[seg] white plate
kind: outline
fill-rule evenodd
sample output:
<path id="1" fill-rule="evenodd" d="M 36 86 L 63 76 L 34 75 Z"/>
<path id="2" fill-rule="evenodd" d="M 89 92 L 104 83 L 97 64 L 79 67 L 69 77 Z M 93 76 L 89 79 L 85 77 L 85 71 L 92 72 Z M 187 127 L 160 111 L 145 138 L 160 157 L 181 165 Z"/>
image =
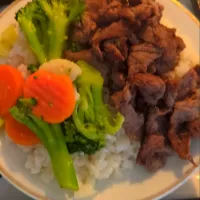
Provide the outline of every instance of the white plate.
<path id="1" fill-rule="evenodd" d="M 176 156 L 172 156 L 168 160 L 167 164 L 165 168 L 156 173 L 150 174 L 142 166 L 137 166 L 133 172 L 127 171 L 124 175 L 123 180 L 116 182 L 112 180 L 100 182 L 97 185 L 99 193 L 91 199 L 100 200 L 112 200 L 110 199 L 121 200 L 123 199 L 130 200 L 158 199 L 170 193 L 184 183 L 195 171 L 193 167 L 189 162 L 181 160 Z M 45 200 L 49 199 L 56 200 L 64 200 L 64 191 L 59 188 L 56 182 L 46 185 L 40 180 L 38 176 L 32 176 L 24 167 L 25 156 L 15 145 L 8 146 L 4 145 L 1 137 L 0 142 L 0 170 L 4 177 L 16 187 L 33 198 Z M 165 6 L 164 19 L 163 21 L 169 23 L 178 30 L 178 34 L 183 37 L 187 45 L 187 54 L 190 59 L 198 60 L 200 46 L 199 37 L 199 23 L 189 12 L 180 5 L 174 1 L 166 0 L 158 0 Z M 2 13 L 0 15 L 0 32 L 5 29 L 8 25 L 14 21 L 15 12 L 20 8 L 27 3 L 27 0 L 19 0 L 14 3 Z M 198 140 L 192 144 L 192 154 L 194 155 L 196 163 L 200 163 Z"/>

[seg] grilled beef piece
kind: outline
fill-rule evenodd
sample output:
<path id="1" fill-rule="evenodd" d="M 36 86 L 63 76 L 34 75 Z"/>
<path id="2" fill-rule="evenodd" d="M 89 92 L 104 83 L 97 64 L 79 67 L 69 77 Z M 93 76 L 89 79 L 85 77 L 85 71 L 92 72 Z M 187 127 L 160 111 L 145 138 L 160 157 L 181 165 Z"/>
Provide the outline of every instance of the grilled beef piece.
<path id="1" fill-rule="evenodd" d="M 120 111 L 124 116 L 125 118 L 124 124 L 123 126 L 127 135 L 130 139 L 132 142 L 132 140 L 136 140 L 140 141 L 142 139 L 143 135 L 144 116 L 142 113 L 137 113 L 131 104 L 125 103 L 126 104 L 121 104 Z"/>
<path id="2" fill-rule="evenodd" d="M 150 109 L 149 107 L 148 116 L 146 122 L 146 134 L 149 135 L 156 133 L 158 133 L 162 135 L 167 136 L 168 131 L 169 127 L 169 121 L 168 112 L 169 114 L 170 110 L 159 110 L 159 108 L 155 107 L 151 107 Z"/>
<path id="3" fill-rule="evenodd" d="M 180 80 L 179 85 L 177 97 L 177 100 L 180 101 L 186 98 L 187 97 L 191 96 L 191 94 L 193 94 L 195 92 L 197 84 L 197 72 L 196 74 L 195 70 L 191 69 L 188 73 L 186 73 L 184 77 Z"/>
<path id="4" fill-rule="evenodd" d="M 144 142 L 141 147 L 138 154 L 136 162 L 140 165 L 144 165 L 149 171 L 154 172 L 161 168 L 165 166 L 167 158 L 167 157 L 170 153 L 170 149 L 165 145 L 165 137 L 159 134 L 151 134 L 146 137 Z"/>
<path id="5" fill-rule="evenodd" d="M 128 73 L 129 77 L 131 77 L 136 73 L 142 73 L 147 72 L 148 65 L 149 67 L 157 58 L 161 57 L 163 51 L 151 44 L 145 43 L 143 43 L 143 44 L 133 45 L 131 48 L 131 50 L 128 59 L 128 65 L 129 69 Z"/>
<path id="6" fill-rule="evenodd" d="M 178 90 L 178 88 L 179 84 L 177 80 L 172 80 L 168 79 L 164 82 L 166 83 L 166 88 L 165 93 L 163 99 L 165 104 L 168 108 L 172 108 L 174 105 L 177 98 Z"/>
<path id="7" fill-rule="evenodd" d="M 157 72 L 159 75 L 163 75 L 171 70 L 173 70 L 179 59 L 180 53 L 185 47 L 185 45 L 182 39 L 181 38 L 176 36 L 176 31 L 177 30 L 168 28 L 163 25 L 159 24 L 158 26 L 154 27 L 149 26 L 145 26 L 143 30 L 139 33 L 140 38 L 144 41 L 152 44 L 163 50 L 163 53 L 161 58 L 157 60 L 156 65 Z"/>
<path id="8" fill-rule="evenodd" d="M 200 118 L 199 118 L 195 120 L 189 123 L 188 123 L 187 127 L 189 131 L 189 133 L 191 137 L 196 137 L 194 138 L 199 137 L 200 137 Z"/>
<path id="9" fill-rule="evenodd" d="M 130 25 L 127 21 L 121 20 L 120 21 L 112 23 L 112 24 L 106 27 L 101 29 L 101 28 L 98 29 L 93 36 L 91 41 L 93 48 L 93 50 L 95 54 L 98 58 L 102 60 L 103 58 L 103 54 L 100 48 L 100 45 L 102 41 L 119 37 L 125 37 L 130 35 L 134 28 L 134 27 Z"/>
<path id="10" fill-rule="evenodd" d="M 110 61 L 115 63 L 119 62 L 123 62 L 127 58 L 128 52 L 127 39 L 129 38 L 125 37 L 119 37 L 121 38 L 111 39 L 113 40 L 108 40 L 103 43 L 103 49 L 105 52 L 105 58 Z"/>
<path id="11" fill-rule="evenodd" d="M 196 166 L 190 154 L 190 135 L 186 128 L 184 128 L 184 124 L 187 123 L 193 122 L 195 120 L 200 118 L 200 95 L 198 92 L 192 96 L 191 97 L 175 103 L 174 110 L 174 111 L 170 120 L 170 131 L 169 129 L 168 135 L 172 148 L 176 151 L 180 158 L 187 160 L 189 160 Z"/>
<path id="12" fill-rule="evenodd" d="M 157 101 L 162 98 L 164 94 L 165 90 L 165 84 L 163 80 L 160 77 L 152 75 L 153 74 L 146 74 L 138 73 L 132 77 L 132 84 L 136 86 L 147 104 L 151 105 L 155 105 L 159 102 Z"/>

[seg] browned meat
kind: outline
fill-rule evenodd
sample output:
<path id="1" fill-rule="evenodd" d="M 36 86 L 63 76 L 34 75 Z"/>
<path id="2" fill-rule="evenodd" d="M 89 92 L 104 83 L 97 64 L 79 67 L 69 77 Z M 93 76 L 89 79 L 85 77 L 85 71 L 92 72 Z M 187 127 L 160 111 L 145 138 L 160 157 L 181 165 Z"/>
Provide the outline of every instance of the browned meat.
<path id="1" fill-rule="evenodd" d="M 165 90 L 165 84 L 163 80 L 160 77 L 149 74 L 145 74 L 139 73 L 132 77 L 132 82 L 138 89 L 140 93 L 143 97 L 146 102 L 150 105 L 156 105 L 159 99 L 160 99 L 163 97 Z"/>
<path id="2" fill-rule="evenodd" d="M 167 115 L 169 112 L 169 110 L 161 111 L 158 108 L 154 107 L 149 109 L 148 115 L 146 123 L 146 134 L 150 135 L 156 133 L 160 133 L 162 135 L 166 136 L 169 128 L 169 120 Z"/>
<path id="3" fill-rule="evenodd" d="M 158 25 L 162 16 L 162 12 L 164 9 L 164 7 L 160 4 L 154 0 L 141 0 L 142 2 L 143 3 L 149 5 L 151 5 L 153 7 L 154 15 L 151 16 L 151 18 L 147 19 L 147 24 L 152 26 L 154 27 Z"/>
<path id="4" fill-rule="evenodd" d="M 129 43 L 132 45 L 140 44 L 138 43 L 140 42 L 135 33 L 131 33 L 128 38 Z"/>
<path id="5" fill-rule="evenodd" d="M 143 114 L 139 113 L 137 113 L 134 109 L 132 105 L 133 104 L 136 93 L 136 92 L 135 88 L 131 87 L 130 85 L 126 85 L 123 90 L 120 91 L 113 94 L 111 98 L 112 102 L 117 109 L 124 115 L 125 119 L 124 125 L 125 131 L 130 140 L 141 140 L 143 132 L 142 131 L 142 127 L 144 123 L 144 118 Z"/>
<path id="6" fill-rule="evenodd" d="M 190 136 L 187 132 L 183 133 L 180 133 L 178 137 L 177 133 L 176 128 L 172 127 L 169 132 L 168 135 L 169 138 L 171 143 L 172 148 L 175 150 L 181 159 L 188 160 L 195 166 L 197 166 L 195 162 L 193 160 L 192 156 L 190 154 Z"/>
<path id="7" fill-rule="evenodd" d="M 141 0 L 129 0 L 129 4 L 132 6 L 136 6 L 140 4 L 141 2 Z"/>
<path id="8" fill-rule="evenodd" d="M 113 23 L 111 22 L 117 21 L 121 19 L 125 19 L 134 25 L 139 24 L 141 24 L 141 21 L 143 21 L 158 15 L 158 13 L 156 9 L 155 10 L 155 5 L 145 4 L 141 4 L 134 7 L 126 6 L 122 5 L 120 2 L 112 1 L 105 9 L 101 9 L 100 12 L 101 19 L 100 17 L 99 19 L 99 24 L 103 25 Z M 159 15 L 162 16 L 162 11 L 160 11 Z"/>
<path id="9" fill-rule="evenodd" d="M 130 77 L 131 77 L 136 73 L 143 73 L 147 71 L 148 66 L 152 63 L 158 58 L 162 55 L 162 51 L 158 48 L 151 44 L 145 43 L 144 44 L 134 45 L 132 46 L 131 51 L 128 58 L 129 76 Z"/>
<path id="10" fill-rule="evenodd" d="M 93 54 L 91 50 L 82 50 L 84 51 L 76 52 L 66 51 L 65 54 L 65 58 L 66 58 L 72 61 L 77 62 L 79 60 L 83 60 L 95 67 L 100 71 L 104 79 L 106 85 L 108 82 L 108 78 L 107 78 L 110 72 L 109 70 L 110 70 L 108 66 L 110 65 L 104 61 L 104 62 L 99 61 Z"/>
<path id="11" fill-rule="evenodd" d="M 178 85 L 178 81 L 176 80 L 171 80 L 167 79 L 165 83 L 166 83 L 166 90 L 163 98 L 164 102 L 168 108 L 172 108 L 174 106 L 177 96 Z"/>
<path id="12" fill-rule="evenodd" d="M 191 97 L 183 100 L 184 101 L 179 101 L 175 103 L 174 110 L 170 121 L 171 125 L 172 126 L 179 127 L 177 126 L 185 122 L 191 122 L 200 117 L 200 98 L 199 94 L 196 94 Z"/>
<path id="13" fill-rule="evenodd" d="M 128 84 L 123 88 L 124 89 L 113 94 L 111 98 L 112 102 L 116 108 L 120 110 L 121 107 L 125 104 L 129 104 L 129 103 L 134 101 L 136 95 L 136 91 L 135 88 L 132 87 Z"/>
<path id="14" fill-rule="evenodd" d="M 85 0 L 85 2 L 86 8 L 82 18 L 82 20 L 80 23 L 76 24 L 73 34 L 73 40 L 78 42 L 82 44 L 85 44 L 89 42 L 90 40 L 91 35 L 94 33 L 97 27 L 97 25 L 96 23 L 100 17 L 99 10 L 107 6 L 107 2 L 104 0 Z"/>
<path id="15" fill-rule="evenodd" d="M 180 158 L 187 160 L 189 160 L 196 166 L 190 154 L 190 135 L 184 127 L 184 123 L 188 122 L 192 122 L 200 117 L 200 95 L 197 93 L 191 97 L 186 99 L 182 101 L 176 102 L 174 108 L 174 112 L 170 120 L 170 124 L 171 126 L 168 135 L 172 148 L 176 151 Z"/>
<path id="16" fill-rule="evenodd" d="M 127 37 L 121 37 L 119 38 L 105 41 L 103 45 L 103 48 L 106 54 L 105 55 L 106 59 L 112 62 L 120 62 L 125 61 L 126 57 L 127 59 L 128 50 L 127 41 Z"/>
<path id="17" fill-rule="evenodd" d="M 170 71 L 171 70 L 173 70 L 179 58 L 179 55 L 181 51 L 185 48 L 185 45 L 182 39 L 176 36 L 176 31 L 177 30 L 168 28 L 163 25 L 159 24 L 159 25 L 155 27 L 147 26 L 141 31 L 140 36 L 140 37 L 143 41 L 151 43 L 160 48 L 164 50 L 163 51 L 162 58 L 158 60 L 156 64 L 157 72 L 157 73 L 161 75 Z"/>
<path id="18" fill-rule="evenodd" d="M 200 137 L 200 118 L 197 119 L 192 122 L 188 123 L 187 127 L 189 131 L 190 136 L 195 137 Z"/>
<path id="19" fill-rule="evenodd" d="M 131 104 L 130 104 L 124 103 L 126 104 L 121 104 L 120 110 L 123 115 L 124 115 L 125 119 L 124 125 L 123 126 L 127 135 L 130 139 L 131 140 L 141 140 L 143 136 L 143 132 L 142 129 L 144 122 L 144 118 L 143 114 L 139 113 L 136 112 Z"/>
<path id="20" fill-rule="evenodd" d="M 100 44 L 102 41 L 118 37 L 122 37 L 130 35 L 134 28 L 127 22 L 123 20 L 119 20 L 121 21 L 115 22 L 105 28 L 97 30 L 92 38 L 92 42 L 93 50 L 95 54 L 98 58 L 103 59 L 103 55 L 101 50 L 100 48 Z"/>
<path id="21" fill-rule="evenodd" d="M 179 101 L 184 99 L 189 96 L 193 93 L 194 93 L 195 90 L 197 85 L 197 72 L 196 74 L 195 70 L 192 69 L 180 80 L 179 85 L 177 100 Z"/>
<path id="22" fill-rule="evenodd" d="M 197 82 L 199 85 L 199 89 L 200 87 L 200 65 L 196 65 L 196 67 L 194 68 L 197 74 L 198 79 L 197 77 Z"/>
<path id="23" fill-rule="evenodd" d="M 126 81 L 123 73 L 119 71 L 121 70 L 119 69 L 120 67 L 119 65 L 115 65 L 112 69 L 111 79 L 116 86 L 117 87 L 120 89 L 124 88 L 124 87 L 126 83 Z"/>
<path id="24" fill-rule="evenodd" d="M 164 136 L 155 134 L 150 134 L 152 135 L 147 136 L 144 143 L 141 147 L 138 154 L 136 162 L 140 165 L 144 165 L 149 171 L 154 172 L 163 167 L 166 163 L 167 156 L 169 155 L 170 151 L 170 149 L 165 146 L 165 140 Z"/>
<path id="25" fill-rule="evenodd" d="M 123 55 L 122 55 L 120 51 L 115 44 L 108 41 L 106 42 L 105 42 L 103 46 L 104 46 L 104 50 L 106 54 L 106 58 L 110 61 L 112 62 L 119 61 L 124 61 L 125 59 Z"/>

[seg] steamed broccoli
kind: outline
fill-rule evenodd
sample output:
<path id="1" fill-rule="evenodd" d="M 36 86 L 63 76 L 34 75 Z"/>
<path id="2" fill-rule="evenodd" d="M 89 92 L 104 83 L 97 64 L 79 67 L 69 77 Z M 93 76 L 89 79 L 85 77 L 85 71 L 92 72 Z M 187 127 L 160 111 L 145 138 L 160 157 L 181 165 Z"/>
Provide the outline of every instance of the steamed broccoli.
<path id="1" fill-rule="evenodd" d="M 47 150 L 51 159 L 52 164 L 55 175 L 59 183 L 62 188 L 67 188 L 75 190 L 78 190 L 78 184 L 74 167 L 72 159 L 68 151 L 65 141 L 64 134 L 62 128 L 60 124 L 49 124 L 38 118 L 34 116 L 31 112 L 32 107 L 37 102 L 33 99 L 22 99 L 18 101 L 16 106 L 10 109 L 11 114 L 18 122 L 23 124 L 27 126 L 30 130 L 36 134 Z"/>
<path id="2" fill-rule="evenodd" d="M 67 119 L 63 124 L 65 134 L 65 138 L 69 152 L 70 153 L 72 154 L 78 152 L 83 152 L 86 154 L 93 154 L 105 146 L 105 142 L 104 140 L 96 141 L 91 140 L 87 138 L 83 135 L 79 133 L 78 132 L 76 128 L 76 127 L 71 119 Z"/>
<path id="3" fill-rule="evenodd" d="M 38 70 L 39 66 L 38 65 L 30 64 L 27 66 L 28 71 L 32 74 L 36 72 Z"/>
<path id="4" fill-rule="evenodd" d="M 81 67 L 82 71 L 82 75 L 77 79 L 75 83 L 78 91 L 80 95 L 80 100 L 77 102 L 75 110 L 73 114 L 73 120 L 76 127 L 79 132 L 89 139 L 96 141 L 100 141 L 104 140 L 106 134 L 115 134 L 121 127 L 124 121 L 124 117 L 118 112 L 112 110 L 104 104 L 103 99 L 103 85 L 104 81 L 99 71 L 98 71 L 93 67 L 89 65 L 83 61 L 79 61 L 77 64 Z"/>
<path id="5" fill-rule="evenodd" d="M 34 0 L 29 3 L 23 8 L 18 11 L 16 15 L 16 19 L 28 40 L 29 44 L 31 47 L 40 64 L 53 59 L 62 57 L 63 46 L 68 37 L 67 35 L 70 24 L 77 19 L 82 13 L 84 9 L 84 5 L 83 1 L 79 0 Z"/>

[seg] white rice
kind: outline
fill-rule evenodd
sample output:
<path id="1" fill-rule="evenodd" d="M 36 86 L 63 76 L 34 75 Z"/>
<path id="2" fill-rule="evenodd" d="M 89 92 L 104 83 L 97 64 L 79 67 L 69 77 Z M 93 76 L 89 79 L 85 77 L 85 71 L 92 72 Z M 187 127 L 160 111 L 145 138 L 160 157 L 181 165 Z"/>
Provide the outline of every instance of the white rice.
<path id="1" fill-rule="evenodd" d="M 125 169 L 134 169 L 134 161 L 137 155 L 139 147 L 139 143 L 131 144 L 129 139 L 125 134 L 124 129 L 122 129 L 114 136 L 107 136 L 106 147 L 102 149 L 94 155 L 89 156 L 82 153 L 77 153 L 72 155 L 80 187 L 80 191 L 74 195 L 80 196 L 78 195 L 83 192 L 82 190 L 89 187 L 93 188 L 95 184 L 96 180 L 102 180 L 110 178 L 112 176 L 121 177 L 120 171 L 123 171 Z M 27 147 L 19 146 L 23 152 L 27 153 L 27 159 L 25 164 L 25 168 L 29 170 L 33 174 L 40 174 L 40 176 L 45 183 L 47 183 L 53 180 L 54 176 L 49 156 L 45 148 L 41 145 L 37 145 L 33 147 Z"/>
<path id="2" fill-rule="evenodd" d="M 107 136 L 106 143 L 106 147 L 102 149 L 94 155 L 90 156 L 86 155 L 83 153 L 77 153 L 72 155 L 79 183 L 80 188 L 79 192 L 75 192 L 75 197 L 81 197 L 87 193 L 88 196 L 95 192 L 94 188 L 96 180 L 109 179 L 112 175 L 119 177 L 123 174 L 120 173 L 125 169 L 134 169 L 134 165 L 136 157 L 139 147 L 139 143 L 131 144 L 125 133 L 123 128 L 114 136 Z M 25 147 L 19 146 L 20 149 L 25 153 L 27 158 L 24 164 L 25 168 L 29 170 L 33 174 L 39 174 L 42 180 L 46 183 L 51 182 L 54 178 L 54 174 L 52 168 L 50 159 L 48 154 L 45 148 L 41 145 L 37 145 L 32 147 Z M 27 65 L 36 63 L 36 60 L 23 35 L 19 30 L 19 37 L 16 43 L 9 54 L 8 59 L 0 59 L 0 63 L 7 63 L 17 67 L 22 73 L 25 78 L 27 77 L 28 73 L 27 69 Z M 184 52 L 181 56 L 181 60 L 179 64 L 175 69 L 176 70 L 168 75 L 173 78 L 177 77 L 181 77 L 191 68 L 192 64 L 188 58 L 184 57 Z"/>

